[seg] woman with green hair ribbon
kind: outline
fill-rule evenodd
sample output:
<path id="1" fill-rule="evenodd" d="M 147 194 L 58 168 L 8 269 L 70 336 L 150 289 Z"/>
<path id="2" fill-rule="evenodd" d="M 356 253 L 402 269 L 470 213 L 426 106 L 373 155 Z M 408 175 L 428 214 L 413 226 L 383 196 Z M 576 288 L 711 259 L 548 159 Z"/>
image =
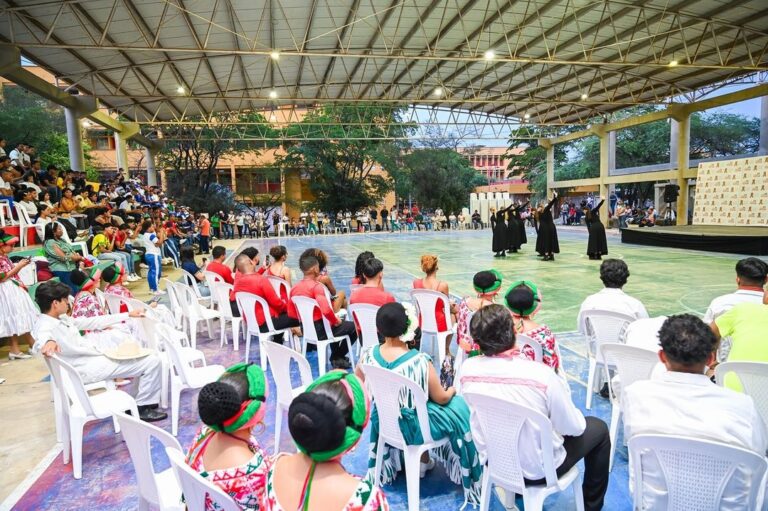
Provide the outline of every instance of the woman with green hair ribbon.
<path id="1" fill-rule="evenodd" d="M 340 462 L 342 457 L 357 445 L 370 418 L 370 403 L 365 389 L 358 377 L 340 370 L 335 370 L 327 373 L 308 386 L 306 390 L 295 398 L 288 411 L 288 423 L 290 432 L 299 452 L 294 454 L 278 454 L 269 473 L 261 506 L 262 511 L 319 511 L 329 509 L 341 509 L 345 511 L 382 511 L 390 509 L 382 491 L 369 480 L 361 480 L 347 473 Z"/>
<path id="2" fill-rule="evenodd" d="M 468 358 L 481 354 L 479 348 L 470 335 L 469 327 L 472 316 L 476 311 L 495 302 L 497 296 L 501 289 L 503 279 L 501 273 L 494 269 L 477 272 L 473 278 L 473 285 L 476 295 L 466 297 L 457 305 L 457 342 L 459 347 Z"/>
<path id="3" fill-rule="evenodd" d="M 533 318 L 541 308 L 542 298 L 540 290 L 532 281 L 520 280 L 511 284 L 504 296 L 505 302 L 512 314 L 516 335 L 524 335 L 540 345 L 542 349 L 542 362 L 551 367 L 557 372 L 561 363 L 557 342 L 555 336 L 547 326 L 536 322 Z M 525 345 L 521 351 L 522 355 L 535 361 L 535 353 L 532 347 Z"/>

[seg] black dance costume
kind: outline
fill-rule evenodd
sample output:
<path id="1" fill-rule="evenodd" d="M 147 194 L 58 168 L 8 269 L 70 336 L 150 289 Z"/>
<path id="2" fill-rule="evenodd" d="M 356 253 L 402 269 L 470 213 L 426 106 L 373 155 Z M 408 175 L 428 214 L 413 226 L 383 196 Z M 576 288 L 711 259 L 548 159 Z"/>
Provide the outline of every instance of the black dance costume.
<path id="1" fill-rule="evenodd" d="M 543 210 L 539 216 L 538 221 L 538 235 L 536 245 L 536 251 L 545 258 L 543 260 L 554 260 L 554 253 L 560 253 L 557 232 L 551 209 L 559 199 L 556 194 Z"/>
<path id="2" fill-rule="evenodd" d="M 604 202 L 604 198 L 596 207 L 587 210 L 586 221 L 589 235 L 588 240 L 587 254 L 591 260 L 600 260 L 602 255 L 608 254 L 607 242 L 605 229 L 600 219 L 599 210 Z"/>
<path id="3" fill-rule="evenodd" d="M 505 219 L 505 214 L 511 207 L 500 210 L 490 217 L 493 232 L 492 249 L 495 253 L 494 257 L 504 257 L 506 256 L 505 252 L 509 246 L 508 237 L 508 231 Z"/>
<path id="4" fill-rule="evenodd" d="M 521 249 L 521 245 L 528 242 L 525 232 L 525 226 L 523 221 L 520 216 L 520 210 L 528 205 L 529 201 L 524 204 L 519 205 L 511 209 L 508 213 L 508 234 L 509 250 L 512 252 L 516 252 Z"/>

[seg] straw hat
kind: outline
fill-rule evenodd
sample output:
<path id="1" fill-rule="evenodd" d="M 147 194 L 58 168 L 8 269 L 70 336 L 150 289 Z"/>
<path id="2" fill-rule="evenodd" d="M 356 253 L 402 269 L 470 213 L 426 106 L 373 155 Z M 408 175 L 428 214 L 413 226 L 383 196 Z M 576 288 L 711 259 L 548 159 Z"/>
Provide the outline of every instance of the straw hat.
<path id="1" fill-rule="evenodd" d="M 133 341 L 124 341 L 115 348 L 104 351 L 104 354 L 109 358 L 116 360 L 130 360 L 144 357 L 152 353 L 152 350 L 139 346 L 139 344 Z"/>

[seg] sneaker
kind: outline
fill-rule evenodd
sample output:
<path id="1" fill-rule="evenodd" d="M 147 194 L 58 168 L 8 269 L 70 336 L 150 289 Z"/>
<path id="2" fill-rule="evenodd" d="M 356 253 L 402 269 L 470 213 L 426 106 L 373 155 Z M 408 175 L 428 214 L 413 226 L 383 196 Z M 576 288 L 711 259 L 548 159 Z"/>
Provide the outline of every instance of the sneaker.
<path id="1" fill-rule="evenodd" d="M 140 263 L 140 267 L 144 269 L 149 269 L 149 266 L 148 265 L 144 263 Z"/>
<path id="2" fill-rule="evenodd" d="M 334 369 L 351 369 L 351 365 L 348 359 L 346 358 L 339 358 L 337 359 L 333 359 L 331 360 L 331 364 Z"/>
<path id="3" fill-rule="evenodd" d="M 165 293 L 164 291 L 156 290 L 157 291 L 152 291 L 150 294 L 154 296 L 164 295 Z"/>
<path id="4" fill-rule="evenodd" d="M 141 279 L 141 278 L 134 274 L 129 274 L 126 278 L 127 281 L 130 282 L 134 282 Z"/>
<path id="5" fill-rule="evenodd" d="M 19 360 L 28 359 L 32 358 L 32 356 L 26 353 L 21 352 L 17 353 L 15 353 L 9 352 L 9 357 L 8 355 L 9 360 Z"/>
<path id="6" fill-rule="evenodd" d="M 435 463 L 436 464 L 434 459 L 430 458 L 428 463 L 421 462 L 420 465 L 420 478 L 424 478 L 427 472 L 431 470 L 435 467 Z"/>

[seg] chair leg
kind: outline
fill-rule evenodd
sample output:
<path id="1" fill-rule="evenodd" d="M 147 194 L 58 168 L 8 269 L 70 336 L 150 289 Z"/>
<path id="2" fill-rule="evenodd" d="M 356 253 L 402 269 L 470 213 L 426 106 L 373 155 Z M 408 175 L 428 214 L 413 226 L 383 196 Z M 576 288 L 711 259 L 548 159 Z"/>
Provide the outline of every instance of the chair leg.
<path id="1" fill-rule="evenodd" d="M 221 319 L 220 317 L 220 348 L 224 348 L 222 347 L 227 343 L 226 334 L 226 319 L 222 317 Z"/>
<path id="2" fill-rule="evenodd" d="M 588 411 L 591 409 L 592 401 L 592 396 L 594 392 L 593 388 L 594 384 L 597 363 L 595 358 L 589 356 L 589 365 L 588 380 L 586 390 L 586 403 L 585 407 Z"/>
<path id="3" fill-rule="evenodd" d="M 376 460 L 374 470 L 374 485 L 380 487 L 381 483 L 381 473 L 383 466 L 384 451 L 386 447 L 386 442 L 381 438 L 381 434 L 378 440 Z"/>
<path id="4" fill-rule="evenodd" d="M 264 344 L 266 342 L 271 342 L 270 338 L 266 336 L 260 335 L 258 337 L 259 354 L 260 364 L 262 371 L 267 372 L 267 358 L 265 353 Z"/>
<path id="5" fill-rule="evenodd" d="M 490 482 L 489 471 L 486 466 L 483 475 L 481 491 L 481 497 L 479 511 L 488 511 L 489 509 L 493 486 Z"/>
<path id="6" fill-rule="evenodd" d="M 177 437 L 178 431 L 179 412 L 180 404 L 180 399 L 181 389 L 180 384 L 175 377 L 171 383 L 171 397 L 172 435 Z"/>
<path id="7" fill-rule="evenodd" d="M 349 357 L 350 359 L 350 363 L 353 368 L 355 367 L 355 359 L 354 359 L 352 347 L 351 342 L 349 337 L 347 335 L 346 340 L 346 341 L 348 348 Z M 358 348 L 363 340 L 359 339 L 358 338 Z"/>
<path id="8" fill-rule="evenodd" d="M 150 503 L 140 496 L 139 499 L 138 511 L 150 511 Z"/>
<path id="9" fill-rule="evenodd" d="M 69 422 L 70 426 L 70 435 L 72 452 L 73 474 L 75 479 L 82 479 L 82 444 L 84 423 L 77 419 L 70 418 Z"/>
<path id="10" fill-rule="evenodd" d="M 251 333 L 246 326 L 245 339 L 245 363 L 249 363 L 250 350 L 251 338 Z"/>
<path id="11" fill-rule="evenodd" d="M 583 483 L 581 475 L 577 476 L 571 485 L 573 489 L 576 507 L 576 511 L 584 511 L 585 508 L 584 503 L 583 493 L 582 486 Z"/>
<path id="12" fill-rule="evenodd" d="M 240 319 L 232 317 L 231 321 L 232 335 L 233 341 L 234 351 L 239 351 L 239 335 Z"/>
<path id="13" fill-rule="evenodd" d="M 160 405 L 163 409 L 168 409 L 168 400 L 169 384 L 171 368 L 167 353 L 162 353 L 161 362 L 161 382 Z"/>
<path id="14" fill-rule="evenodd" d="M 319 376 L 323 376 L 326 372 L 327 344 L 321 342 L 317 343 L 318 368 L 318 372 Z"/>
<path id="15" fill-rule="evenodd" d="M 545 494 L 544 492 L 536 492 L 524 491 L 523 498 L 525 511 L 543 511 L 543 505 Z"/>
<path id="16" fill-rule="evenodd" d="M 213 338 L 213 334 L 212 321 L 213 320 L 209 319 L 207 320 L 206 321 L 207 325 L 207 329 L 209 338 Z"/>
<path id="17" fill-rule="evenodd" d="M 189 336 L 191 344 L 191 347 L 196 349 L 197 326 L 197 321 L 190 318 L 189 323 L 189 330 L 190 328 Z"/>
<path id="18" fill-rule="evenodd" d="M 611 444 L 610 448 L 609 473 L 612 469 L 614 459 L 618 434 L 618 430 L 621 417 L 621 409 L 619 403 L 612 403 L 611 420 L 609 434 Z"/>
<path id="19" fill-rule="evenodd" d="M 408 511 L 419 511 L 420 493 L 420 456 L 418 451 L 414 450 L 410 452 L 405 451 L 405 466 L 407 489 Z"/>

